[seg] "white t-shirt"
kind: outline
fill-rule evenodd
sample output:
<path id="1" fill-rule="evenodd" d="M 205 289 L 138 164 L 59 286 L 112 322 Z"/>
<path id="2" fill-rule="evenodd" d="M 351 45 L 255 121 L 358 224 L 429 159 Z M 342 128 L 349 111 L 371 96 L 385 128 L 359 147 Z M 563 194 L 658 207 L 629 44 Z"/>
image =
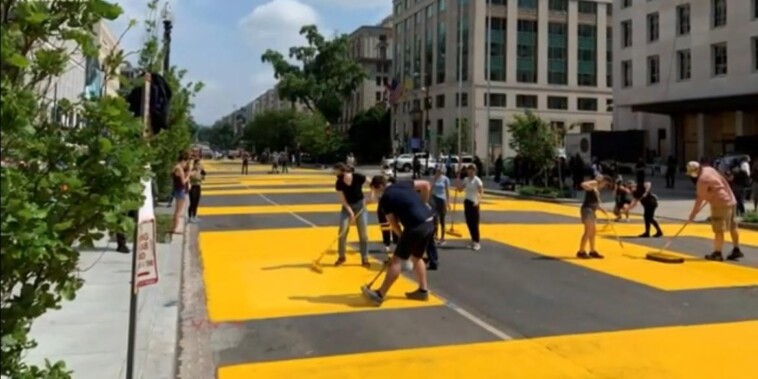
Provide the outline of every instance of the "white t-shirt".
<path id="1" fill-rule="evenodd" d="M 467 177 L 463 180 L 465 199 L 470 201 L 477 205 L 478 205 L 480 201 L 480 197 L 479 188 L 483 186 L 483 181 L 477 176 L 472 177 L 474 178 Z"/>

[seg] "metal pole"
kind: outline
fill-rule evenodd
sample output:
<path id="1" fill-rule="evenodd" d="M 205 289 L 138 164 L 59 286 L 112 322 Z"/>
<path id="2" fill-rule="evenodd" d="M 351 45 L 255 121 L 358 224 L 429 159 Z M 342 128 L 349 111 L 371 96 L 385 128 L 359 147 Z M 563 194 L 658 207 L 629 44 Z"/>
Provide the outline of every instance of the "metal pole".
<path id="1" fill-rule="evenodd" d="M 170 54 L 171 36 L 172 26 L 173 28 L 172 21 L 169 19 L 163 20 L 164 30 L 164 45 L 165 53 L 164 57 L 163 66 L 164 75 L 168 73 L 170 69 Z"/>
<path id="2" fill-rule="evenodd" d="M 431 143 L 431 141 L 426 139 L 429 134 L 429 108 L 426 101 L 430 101 L 429 96 L 430 89 L 429 88 L 431 81 L 427 79 L 429 79 L 429 73 L 425 72 L 424 76 L 425 86 L 425 94 L 423 106 L 424 106 L 424 145 L 426 152 L 425 172 L 429 170 L 429 160 L 430 150 L 429 146 Z"/>
<path id="3" fill-rule="evenodd" d="M 461 110 L 462 95 L 463 82 L 462 84 L 463 62 L 463 14 L 462 16 L 463 7 L 462 2 L 458 1 L 458 80 L 458 89 L 456 107 L 457 105 L 457 130 L 458 136 L 457 149 L 459 162 L 458 167 L 458 171 L 460 171 L 462 164 L 462 153 L 461 149 L 462 141 L 462 136 L 461 131 L 463 126 Z"/>
<path id="4" fill-rule="evenodd" d="M 491 71 L 492 73 L 491 63 L 492 27 L 492 23 L 491 0 L 487 0 L 486 17 L 486 38 L 487 42 L 485 50 L 487 55 L 486 60 L 487 64 L 486 76 L 486 96 L 487 100 L 486 109 L 487 128 L 484 133 L 485 148 L 487 153 L 485 168 L 485 177 L 489 177 L 489 166 L 491 162 L 490 143 L 489 138 L 491 98 Z"/>

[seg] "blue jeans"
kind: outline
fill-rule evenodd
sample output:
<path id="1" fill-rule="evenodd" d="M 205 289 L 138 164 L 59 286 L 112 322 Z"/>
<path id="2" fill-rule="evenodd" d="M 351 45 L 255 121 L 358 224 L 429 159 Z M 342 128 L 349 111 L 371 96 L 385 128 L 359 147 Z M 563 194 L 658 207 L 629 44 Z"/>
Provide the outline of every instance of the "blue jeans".
<path id="1" fill-rule="evenodd" d="M 368 238 L 367 234 L 368 216 L 365 211 L 359 215 L 358 214 L 365 206 L 363 200 L 360 201 L 349 205 L 356 216 L 356 226 L 358 227 L 360 252 L 362 259 L 368 259 Z M 343 207 L 340 213 L 340 221 L 338 249 L 339 258 L 344 258 L 346 254 L 347 235 L 349 234 L 350 219 L 350 215 L 347 210 Z"/>

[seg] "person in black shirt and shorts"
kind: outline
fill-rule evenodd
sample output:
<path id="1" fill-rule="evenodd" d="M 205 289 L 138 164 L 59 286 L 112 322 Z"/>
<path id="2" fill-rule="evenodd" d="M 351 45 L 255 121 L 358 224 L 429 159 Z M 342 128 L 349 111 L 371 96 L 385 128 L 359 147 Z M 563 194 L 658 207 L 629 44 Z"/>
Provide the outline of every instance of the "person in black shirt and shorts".
<path id="1" fill-rule="evenodd" d="M 374 194 L 374 198 L 379 198 L 378 208 L 382 209 L 388 220 L 393 231 L 400 236 L 397 246 L 382 285 L 378 290 L 373 290 L 366 286 L 362 287 L 363 295 L 377 305 L 381 305 L 388 291 L 400 275 L 403 262 L 411 259 L 419 285 L 419 289 L 405 294 L 408 299 L 424 301 L 428 299 L 426 264 L 419 263 L 428 247 L 434 243 L 434 213 L 428 204 L 431 192 L 431 186 L 428 181 L 419 180 L 388 185 L 386 177 L 380 175 L 373 178 L 371 182 L 371 188 Z"/>

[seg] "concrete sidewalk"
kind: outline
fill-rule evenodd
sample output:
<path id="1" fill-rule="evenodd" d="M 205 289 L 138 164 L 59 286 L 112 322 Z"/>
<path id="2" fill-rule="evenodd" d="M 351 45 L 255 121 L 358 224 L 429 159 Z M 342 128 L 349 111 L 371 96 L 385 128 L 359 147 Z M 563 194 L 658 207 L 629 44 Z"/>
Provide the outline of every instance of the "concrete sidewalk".
<path id="1" fill-rule="evenodd" d="M 73 301 L 63 303 L 60 310 L 50 311 L 35 321 L 30 335 L 38 342 L 38 347 L 28 352 L 25 360 L 29 363 L 44 365 L 45 358 L 52 362 L 63 360 L 69 370 L 73 370 L 73 377 L 79 379 L 124 379 L 126 368 L 131 263 L 132 255 L 115 252 L 115 243 L 104 238 L 95 248 L 81 252 L 79 266 L 84 284 Z M 175 375 L 178 317 L 182 259 L 184 236 L 174 235 L 173 242 L 156 245 L 159 274 L 158 284 L 142 288 L 138 300 L 138 320 L 135 362 L 135 378 L 154 379 L 173 379 Z"/>

